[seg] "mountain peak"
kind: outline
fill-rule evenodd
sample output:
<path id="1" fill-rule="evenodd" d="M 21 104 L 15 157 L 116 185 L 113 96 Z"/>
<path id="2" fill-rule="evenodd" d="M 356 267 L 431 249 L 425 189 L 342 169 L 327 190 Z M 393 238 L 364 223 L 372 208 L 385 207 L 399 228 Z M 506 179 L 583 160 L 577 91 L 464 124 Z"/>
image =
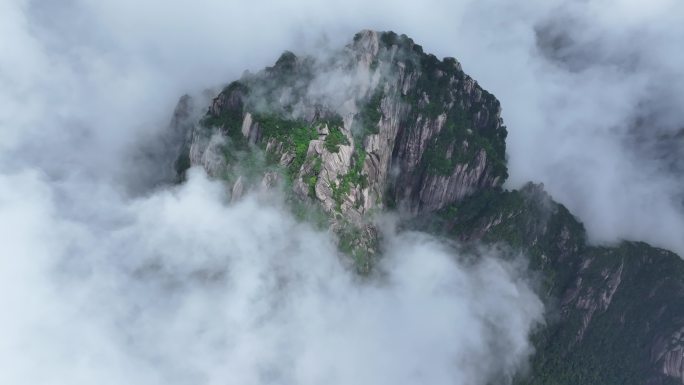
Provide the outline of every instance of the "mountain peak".
<path id="1" fill-rule="evenodd" d="M 435 56 L 426 54 L 408 37 L 390 32 L 364 30 L 355 35 L 351 44 L 324 58 L 298 55 L 285 51 L 273 66 L 230 83 L 213 101 L 200 125 L 190 134 L 182 164 L 201 165 L 212 175 L 225 178 L 237 197 L 243 190 L 281 184 L 298 200 L 319 206 L 331 220 L 333 228 L 340 234 L 354 234 L 355 248 L 371 255 L 377 232 L 373 225 L 373 213 L 389 208 L 398 208 L 411 214 L 435 211 L 457 202 L 483 189 L 499 188 L 507 176 L 505 161 L 505 128 L 500 117 L 499 101 L 462 72 L 455 59 L 438 60 Z M 266 161 L 255 179 L 246 175 L 243 159 L 255 153 L 264 153 Z M 370 262 L 367 254 L 360 262 L 368 269 Z"/>
<path id="2" fill-rule="evenodd" d="M 362 30 L 354 36 L 352 45 L 354 49 L 360 52 L 364 52 L 376 55 L 379 49 L 379 35 L 383 34 L 376 31 L 370 30 Z"/>
<path id="3" fill-rule="evenodd" d="M 404 34 L 366 30 L 357 33 L 350 44 L 323 58 L 284 52 L 273 66 L 231 82 L 213 100 L 201 122 L 188 121 L 192 116 L 183 112 L 188 100 L 183 97 L 173 124 L 189 128 L 178 166 L 180 175 L 190 165 L 202 166 L 209 174 L 224 181 L 235 201 L 248 191 L 281 188 L 296 215 L 330 228 L 338 236 L 338 247 L 361 274 L 370 274 L 380 252 L 381 234 L 374 215 L 387 210 L 400 210 L 403 219 L 410 222 L 432 221 L 431 229 L 463 242 L 501 243 L 529 256 L 531 267 L 543 277 L 541 284 L 548 300 L 561 308 L 556 321 L 537 336 L 538 349 L 552 359 L 538 354 L 529 384 L 560 383 L 624 384 L 663 383 L 665 377 L 684 378 L 681 358 L 684 311 L 670 304 L 682 301 L 684 263 L 675 255 L 637 243 L 625 243 L 613 248 L 590 246 L 583 225 L 545 192 L 542 185 L 528 184 L 516 192 L 500 188 L 507 176 L 505 139 L 508 134 L 500 116 L 500 102 L 464 72 L 455 58 L 437 59 Z M 650 286 L 649 301 L 635 301 L 645 280 Z M 631 358 L 613 366 L 615 347 Z M 640 343 L 622 343 L 636 336 Z"/>

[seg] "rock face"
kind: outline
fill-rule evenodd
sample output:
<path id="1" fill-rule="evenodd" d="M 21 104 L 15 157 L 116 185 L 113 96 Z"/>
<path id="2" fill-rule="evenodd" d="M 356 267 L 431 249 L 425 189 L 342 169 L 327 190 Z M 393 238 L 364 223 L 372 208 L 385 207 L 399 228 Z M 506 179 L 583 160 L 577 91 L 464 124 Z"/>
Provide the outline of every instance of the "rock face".
<path id="1" fill-rule="evenodd" d="M 675 378 L 684 379 L 684 326 L 669 335 L 663 336 L 658 339 L 653 349 L 652 361 L 662 365 L 662 370 L 664 374 Z"/>
<path id="2" fill-rule="evenodd" d="M 547 327 L 536 335 L 537 352 L 532 363 L 531 376 L 519 379 L 518 384 L 538 385 L 549 384 L 681 384 L 684 343 L 684 262 L 676 254 L 638 242 L 624 242 L 614 247 L 598 247 L 587 244 L 584 227 L 562 206 L 552 201 L 541 186 L 530 184 L 518 191 L 484 191 L 438 212 L 439 221 L 434 230 L 465 242 L 505 243 L 531 257 L 531 268 L 539 273 L 542 293 L 551 312 Z"/>
<path id="3" fill-rule="evenodd" d="M 400 205 L 412 212 L 433 211 L 463 198 L 482 188 L 499 186 L 506 179 L 505 156 L 505 129 L 499 116 L 499 102 L 464 73 L 455 59 L 440 60 L 426 53 L 408 37 L 363 30 L 351 44 L 323 62 L 309 57 L 300 58 L 289 52 L 282 55 L 275 65 L 255 75 L 247 75 L 225 88 L 213 101 L 204 120 L 191 135 L 190 164 L 204 166 L 211 175 L 218 175 L 230 164 L 220 159 L 227 140 L 255 144 L 278 158 L 280 165 L 291 168 L 295 193 L 319 200 L 328 212 L 337 211 L 347 217 L 362 218 L 367 212 L 391 205 Z M 307 127 L 306 137 L 289 144 L 286 129 L 298 125 Z M 321 92 L 321 82 L 341 83 L 342 87 Z"/>
<path id="4" fill-rule="evenodd" d="M 274 165 L 284 168 L 285 182 L 299 199 L 317 202 L 333 219 L 333 228 L 340 230 L 350 226 L 359 231 L 373 234 L 371 213 L 396 206 L 412 214 L 433 211 L 462 200 L 480 189 L 499 187 L 507 176 L 505 164 L 505 128 L 500 117 L 499 102 L 462 71 L 458 62 L 452 58 L 440 60 L 423 52 L 421 47 L 407 37 L 388 32 L 363 31 L 355 36 L 352 43 L 323 60 L 284 53 L 273 66 L 253 75 L 248 74 L 230 84 L 214 98 L 205 116 L 189 134 L 187 160 L 178 163 L 203 166 L 209 174 L 235 183 L 245 171 L 240 161 L 246 152 L 262 151 L 267 161 L 262 167 L 264 172 Z M 241 178 L 240 191 L 251 188 L 246 178 Z"/>
<path id="5" fill-rule="evenodd" d="M 389 32 L 362 31 L 345 47 L 322 59 L 285 52 L 273 66 L 230 83 L 214 98 L 200 122 L 188 123 L 187 98 L 181 99 L 173 127 L 186 127 L 186 141 L 175 167 L 180 175 L 191 165 L 201 166 L 211 175 L 226 182 L 234 200 L 253 189 L 282 188 L 296 207 L 319 208 L 328 225 L 339 235 L 339 248 L 351 257 L 361 273 L 370 272 L 380 235 L 373 223 L 374 213 L 398 208 L 418 230 L 435 232 L 463 242 L 501 243 L 531 258 L 531 267 L 540 278 L 540 290 L 550 310 L 549 324 L 534 337 L 537 350 L 529 376 L 517 379 L 517 384 L 544 385 L 676 384 L 684 381 L 684 262 L 674 254 L 642 243 L 626 242 L 611 248 L 588 245 L 584 228 L 563 206 L 554 202 L 540 186 L 530 184 L 518 191 L 504 191 L 500 187 L 506 178 L 505 149 L 506 130 L 501 121 L 499 102 L 463 72 L 455 58 L 437 59 L 407 37 Z"/>

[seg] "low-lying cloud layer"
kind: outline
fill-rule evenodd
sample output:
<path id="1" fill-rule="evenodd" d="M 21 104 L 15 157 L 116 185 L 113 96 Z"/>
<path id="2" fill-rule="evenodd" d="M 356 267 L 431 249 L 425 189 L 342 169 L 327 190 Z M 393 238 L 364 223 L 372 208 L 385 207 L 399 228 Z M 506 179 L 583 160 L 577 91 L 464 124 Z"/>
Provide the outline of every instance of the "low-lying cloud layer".
<path id="1" fill-rule="evenodd" d="M 493 379 L 508 378 L 524 365 L 531 351 L 528 334 L 542 317 L 542 305 L 525 280 L 523 266 L 500 260 L 492 250 L 476 261 L 459 256 L 455 249 L 419 233 L 389 234 L 381 279 L 364 280 L 342 266 L 331 235 L 297 222 L 270 197 L 251 196 L 234 205 L 228 205 L 223 184 L 208 181 L 201 170 L 192 170 L 189 181 L 183 186 L 127 202 L 108 191 L 90 191 L 90 200 L 99 202 L 97 210 L 69 220 L 58 216 L 61 204 L 41 177 L 30 173 L 1 177 L 0 210 L 6 255 L 1 272 L 3 319 L 0 323 L 0 382 L 7 384 L 192 384 L 402 384 L 431 383 L 484 384 Z"/>

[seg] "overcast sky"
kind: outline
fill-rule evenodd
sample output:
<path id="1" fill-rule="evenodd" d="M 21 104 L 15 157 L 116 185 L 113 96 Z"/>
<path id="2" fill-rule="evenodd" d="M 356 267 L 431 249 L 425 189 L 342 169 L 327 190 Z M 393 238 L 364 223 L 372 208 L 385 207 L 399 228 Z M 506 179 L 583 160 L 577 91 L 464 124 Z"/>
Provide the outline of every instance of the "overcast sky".
<path id="1" fill-rule="evenodd" d="M 479 383 L 522 367 L 530 352 L 527 336 L 541 319 L 542 307 L 517 265 L 502 263 L 490 249 L 481 265 L 468 265 L 457 252 L 428 237 L 415 234 L 389 237 L 388 282 L 360 286 L 337 262 L 330 235 L 296 224 L 274 199 L 258 205 L 256 196 L 231 207 L 219 187 L 197 171 L 185 186 L 130 195 L 147 166 L 130 154 L 156 139 L 165 128 L 180 94 L 197 94 L 273 63 L 284 49 L 313 54 L 347 43 L 359 29 L 392 30 L 409 35 L 429 53 L 456 57 L 467 72 L 501 100 L 506 125 L 511 189 L 529 180 L 543 183 L 555 199 L 565 204 L 586 224 L 593 241 L 646 240 L 684 255 L 683 170 L 680 131 L 684 125 L 684 3 L 675 0 L 509 1 L 502 0 L 409 2 L 354 0 L 336 2 L 255 0 L 250 2 L 195 0 L 62 0 L 50 1 L 0 0 L 0 232 L 4 237 L 0 263 L 0 305 L 9 316 L 0 318 L 0 382 L 9 384 L 88 383 L 136 384 L 177 383 L 415 383 L 414 378 L 436 383 Z M 292 300 L 272 311 L 269 305 L 283 299 L 266 275 L 294 283 L 281 293 Z M 213 270 L 223 272 L 210 280 L 201 276 Z M 397 371 L 379 379 L 388 367 Z"/>

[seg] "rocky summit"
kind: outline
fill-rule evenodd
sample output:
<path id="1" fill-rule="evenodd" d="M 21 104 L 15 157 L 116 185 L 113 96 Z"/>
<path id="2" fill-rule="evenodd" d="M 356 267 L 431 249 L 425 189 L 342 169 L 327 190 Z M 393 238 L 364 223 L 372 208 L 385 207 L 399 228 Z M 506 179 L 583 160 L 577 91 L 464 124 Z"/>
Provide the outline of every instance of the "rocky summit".
<path id="1" fill-rule="evenodd" d="M 533 336 L 536 348 L 529 371 L 519 374 L 517 384 L 684 384 L 684 262 L 673 253 L 638 242 L 624 242 L 613 247 L 589 245 L 583 225 L 568 210 L 545 193 L 541 185 L 529 184 L 519 190 L 507 191 L 501 187 L 507 176 L 505 141 L 507 132 L 500 115 L 500 102 L 464 72 L 456 58 L 438 59 L 406 36 L 388 32 L 362 31 L 345 47 L 313 57 L 284 52 L 273 65 L 255 74 L 247 73 L 221 89 L 198 119 L 192 111 L 193 102 L 187 95 L 180 100 L 171 126 L 185 138 L 175 167 L 180 180 L 189 166 L 201 166 L 213 177 L 224 180 L 235 200 L 251 190 L 283 189 L 293 210 L 304 219 L 329 227 L 339 236 L 339 247 L 362 275 L 373 274 L 373 265 L 381 254 L 378 241 L 382 235 L 374 222 L 380 212 L 399 211 L 405 226 L 451 238 L 465 244 L 497 244 L 529 257 L 531 274 L 539 276 L 538 293 L 547 304 L 547 324 Z"/>

